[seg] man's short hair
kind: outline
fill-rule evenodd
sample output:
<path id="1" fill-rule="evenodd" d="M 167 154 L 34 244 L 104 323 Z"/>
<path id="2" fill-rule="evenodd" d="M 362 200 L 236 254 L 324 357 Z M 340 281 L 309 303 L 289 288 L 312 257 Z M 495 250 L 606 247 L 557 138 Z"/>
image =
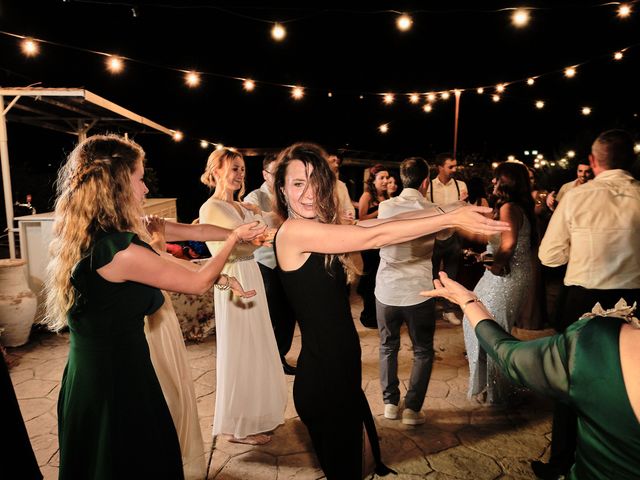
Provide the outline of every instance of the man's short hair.
<path id="1" fill-rule="evenodd" d="M 444 166 L 445 162 L 448 160 L 453 160 L 453 156 L 452 153 L 448 152 L 443 152 L 445 153 L 440 153 L 436 155 L 435 160 L 435 166 L 440 167 Z"/>
<path id="2" fill-rule="evenodd" d="M 409 157 L 400 163 L 400 178 L 404 188 L 409 188 L 418 189 L 422 183 L 429 175 L 429 166 L 426 160 L 421 157 Z"/>
<path id="3" fill-rule="evenodd" d="M 619 169 L 630 170 L 636 158 L 634 151 L 634 144 L 632 136 L 624 130 L 615 129 L 606 131 L 600 134 L 595 141 L 592 147 L 592 151 L 598 162 L 606 170 Z"/>
<path id="4" fill-rule="evenodd" d="M 263 165 L 263 170 L 266 170 L 269 164 L 270 164 L 276 160 L 277 160 L 278 154 L 279 153 L 267 153 L 264 158 L 263 160 L 262 167 Z"/>

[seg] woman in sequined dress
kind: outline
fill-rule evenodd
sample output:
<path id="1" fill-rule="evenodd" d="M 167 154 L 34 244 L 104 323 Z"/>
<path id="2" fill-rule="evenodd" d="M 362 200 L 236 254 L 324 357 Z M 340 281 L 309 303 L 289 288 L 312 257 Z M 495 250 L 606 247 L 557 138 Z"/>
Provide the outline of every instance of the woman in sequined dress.
<path id="1" fill-rule="evenodd" d="M 510 332 L 520 312 L 524 298 L 532 287 L 532 253 L 537 242 L 534 216 L 533 203 L 527 169 L 523 164 L 516 162 L 504 162 L 497 167 L 494 174 L 495 217 L 510 224 L 510 230 L 489 237 L 487 251 L 483 256 L 486 262 L 492 255 L 493 263 L 485 263 L 486 270 L 473 292 L 484 301 L 487 308 L 494 316 L 497 322 L 505 331 Z M 470 372 L 468 396 L 480 395 L 480 400 L 490 403 L 505 403 L 512 394 L 512 388 L 509 381 L 503 377 L 496 365 L 479 346 L 477 338 L 467 322 L 463 322 L 464 337 Z"/>

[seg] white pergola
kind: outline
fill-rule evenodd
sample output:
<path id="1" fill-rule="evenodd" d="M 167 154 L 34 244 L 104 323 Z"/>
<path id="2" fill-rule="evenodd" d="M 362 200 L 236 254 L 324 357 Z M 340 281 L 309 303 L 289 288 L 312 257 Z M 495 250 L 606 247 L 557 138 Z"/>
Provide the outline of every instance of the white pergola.
<path id="1" fill-rule="evenodd" d="M 77 136 L 79 141 L 85 140 L 89 130 L 99 124 L 146 132 L 162 133 L 173 136 L 176 132 L 116 104 L 87 90 L 79 88 L 12 87 L 6 88 L 0 86 L 0 156 L 9 243 L 10 257 L 15 258 L 15 235 L 12 192 L 9 163 L 7 121 L 16 122 L 48 129 Z"/>

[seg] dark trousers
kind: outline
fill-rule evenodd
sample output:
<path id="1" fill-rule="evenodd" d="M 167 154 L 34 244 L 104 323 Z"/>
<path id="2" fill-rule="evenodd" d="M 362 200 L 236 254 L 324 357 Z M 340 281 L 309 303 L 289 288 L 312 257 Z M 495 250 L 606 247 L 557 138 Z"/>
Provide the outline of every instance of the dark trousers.
<path id="1" fill-rule="evenodd" d="M 363 325 L 368 328 L 377 328 L 375 291 L 377 270 L 380 262 L 379 249 L 361 251 L 363 262 L 363 274 L 360 278 L 357 289 L 357 293 L 363 298 L 363 309 L 361 313 L 360 320 Z"/>
<path id="2" fill-rule="evenodd" d="M 580 318 L 584 314 L 592 311 L 594 304 L 599 302 L 604 309 L 612 308 L 623 297 L 628 304 L 633 304 L 634 300 L 640 302 L 640 289 L 620 289 L 606 290 L 588 289 L 577 286 L 565 286 L 559 296 L 554 325 L 557 331 L 561 332 Z M 552 439 L 550 455 L 550 463 L 566 470 L 574 463 L 577 437 L 577 417 L 575 411 L 570 406 L 556 401 L 554 408 L 552 431 Z"/>
<path id="3" fill-rule="evenodd" d="M 281 358 L 284 358 L 291 348 L 295 327 L 295 320 L 293 311 L 289 303 L 278 275 L 275 269 L 270 268 L 258 263 L 265 288 L 269 312 L 278 348 Z"/>
<path id="4" fill-rule="evenodd" d="M 428 300 L 416 305 L 408 306 L 387 306 L 376 299 L 377 320 L 380 337 L 380 373 L 381 385 L 384 403 L 398 405 L 400 398 L 399 382 L 397 373 L 398 369 L 398 354 L 400 347 L 400 331 L 403 321 L 407 324 L 409 334 L 413 348 L 413 363 L 407 393 L 405 399 L 405 406 L 415 411 L 420 411 L 424 401 L 430 378 L 434 359 L 433 341 L 435 329 L 435 304 L 434 300 Z"/>
<path id="5" fill-rule="evenodd" d="M 462 244 L 459 235 L 455 234 L 444 240 L 435 240 L 432 257 L 433 273 L 433 278 L 437 279 L 440 271 L 444 271 L 452 279 L 456 280 L 457 278 L 462 256 Z M 442 299 L 443 311 L 452 311 L 456 309 L 454 305 L 446 299 Z"/>

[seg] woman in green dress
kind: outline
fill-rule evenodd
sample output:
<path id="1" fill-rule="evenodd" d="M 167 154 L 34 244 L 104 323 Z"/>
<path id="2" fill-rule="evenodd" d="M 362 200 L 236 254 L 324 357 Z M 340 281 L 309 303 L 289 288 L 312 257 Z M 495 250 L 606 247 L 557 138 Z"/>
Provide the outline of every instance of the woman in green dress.
<path id="1" fill-rule="evenodd" d="M 121 479 L 128 478 L 183 479 L 183 473 L 179 442 L 174 425 L 151 361 L 143 328 L 145 315 L 155 312 L 164 302 L 160 289 L 196 294 L 204 293 L 216 282 L 219 288 L 230 288 L 232 280 L 220 273 L 228 255 L 239 240 L 247 237 L 254 224 L 243 225 L 230 234 L 218 254 L 195 272 L 156 254 L 143 239 L 148 238 L 142 222 L 142 206 L 147 189 L 144 180 L 144 150 L 134 142 L 116 135 L 97 135 L 80 142 L 59 172 L 54 229 L 47 287 L 47 324 L 56 331 L 68 325 L 70 333 L 70 351 L 62 381 L 58 404 L 58 425 L 60 452 L 60 479 Z M 246 295 L 238 285 L 233 284 L 238 294 Z"/>
<path id="2" fill-rule="evenodd" d="M 473 293 L 440 272 L 440 280 L 434 280 L 435 290 L 421 293 L 428 297 L 443 297 L 461 306 L 483 349 L 498 363 L 504 374 L 517 383 L 571 405 L 578 414 L 578 432 L 576 458 L 567 478 L 571 480 L 613 479 L 620 480 L 638 479 L 640 474 L 640 363 L 640 322 L 633 315 L 634 307 L 619 304 L 611 311 L 588 314 L 561 334 L 530 341 L 520 341 L 507 333 L 494 321 L 490 313 Z"/>

